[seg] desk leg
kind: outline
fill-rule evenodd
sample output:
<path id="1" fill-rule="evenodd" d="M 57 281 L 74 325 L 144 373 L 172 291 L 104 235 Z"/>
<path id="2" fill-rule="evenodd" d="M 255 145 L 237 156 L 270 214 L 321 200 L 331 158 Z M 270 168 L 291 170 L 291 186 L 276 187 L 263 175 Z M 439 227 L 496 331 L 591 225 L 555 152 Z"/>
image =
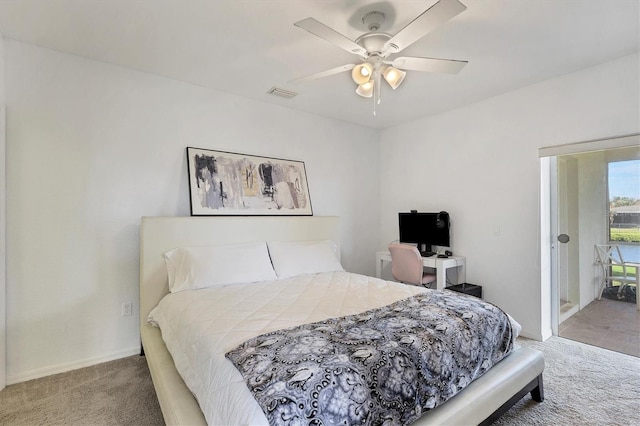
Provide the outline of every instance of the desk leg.
<path id="1" fill-rule="evenodd" d="M 465 264 L 458 266 L 458 284 L 466 283 L 466 266 Z"/>
<path id="2" fill-rule="evenodd" d="M 381 274 L 383 262 L 383 260 L 379 258 L 376 258 L 376 276 L 377 278 L 381 278 Z"/>
<path id="3" fill-rule="evenodd" d="M 446 278 L 447 280 L 446 272 L 446 268 L 443 267 L 442 263 L 437 263 L 436 268 L 436 289 L 439 290 L 443 290 L 446 286 Z"/>

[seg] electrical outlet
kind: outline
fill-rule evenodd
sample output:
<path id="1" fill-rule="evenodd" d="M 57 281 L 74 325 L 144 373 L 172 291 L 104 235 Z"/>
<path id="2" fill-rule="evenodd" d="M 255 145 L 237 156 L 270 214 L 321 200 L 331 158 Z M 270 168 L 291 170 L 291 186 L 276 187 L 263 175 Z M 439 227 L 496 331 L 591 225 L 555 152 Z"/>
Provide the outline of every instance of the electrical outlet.
<path id="1" fill-rule="evenodd" d="M 122 304 L 122 316 L 131 316 L 132 314 L 132 302 L 127 302 Z"/>

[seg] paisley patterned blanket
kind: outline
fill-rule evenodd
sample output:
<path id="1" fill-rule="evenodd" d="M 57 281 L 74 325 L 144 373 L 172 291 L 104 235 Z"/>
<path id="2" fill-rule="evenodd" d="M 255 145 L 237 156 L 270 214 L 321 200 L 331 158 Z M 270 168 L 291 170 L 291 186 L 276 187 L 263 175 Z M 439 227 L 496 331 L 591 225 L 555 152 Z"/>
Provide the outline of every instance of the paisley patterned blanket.
<path id="1" fill-rule="evenodd" d="M 513 348 L 511 325 L 506 314 L 496 307 L 479 299 L 451 292 L 429 291 L 386 306 L 355 315 L 323 321 L 269 333 L 248 340 L 226 354 L 241 373 L 271 425 L 324 424 L 409 424 L 421 416 L 424 411 L 434 408 L 453 396 L 511 352 Z"/>

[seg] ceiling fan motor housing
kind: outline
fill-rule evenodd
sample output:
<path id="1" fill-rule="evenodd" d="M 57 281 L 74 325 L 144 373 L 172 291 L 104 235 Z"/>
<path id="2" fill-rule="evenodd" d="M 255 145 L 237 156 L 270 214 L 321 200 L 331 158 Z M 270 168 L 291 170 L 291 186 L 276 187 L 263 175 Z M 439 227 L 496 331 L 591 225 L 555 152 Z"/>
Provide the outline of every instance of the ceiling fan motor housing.
<path id="1" fill-rule="evenodd" d="M 367 56 L 371 56 L 372 54 L 381 55 L 384 49 L 385 43 L 392 37 L 390 34 L 379 32 L 370 32 L 364 34 L 356 39 L 355 42 L 367 50 Z"/>

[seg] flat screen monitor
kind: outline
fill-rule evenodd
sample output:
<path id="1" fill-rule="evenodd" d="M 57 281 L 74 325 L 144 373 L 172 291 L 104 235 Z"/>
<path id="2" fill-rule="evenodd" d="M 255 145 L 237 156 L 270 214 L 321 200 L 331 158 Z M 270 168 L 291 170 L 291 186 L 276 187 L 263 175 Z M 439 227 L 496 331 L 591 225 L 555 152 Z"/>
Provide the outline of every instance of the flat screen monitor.
<path id="1" fill-rule="evenodd" d="M 403 243 L 412 243 L 417 244 L 419 250 L 423 253 L 432 253 L 432 246 L 439 246 L 450 247 L 450 222 L 448 212 L 431 213 L 419 212 L 401 212 L 399 215 L 399 240 Z"/>

